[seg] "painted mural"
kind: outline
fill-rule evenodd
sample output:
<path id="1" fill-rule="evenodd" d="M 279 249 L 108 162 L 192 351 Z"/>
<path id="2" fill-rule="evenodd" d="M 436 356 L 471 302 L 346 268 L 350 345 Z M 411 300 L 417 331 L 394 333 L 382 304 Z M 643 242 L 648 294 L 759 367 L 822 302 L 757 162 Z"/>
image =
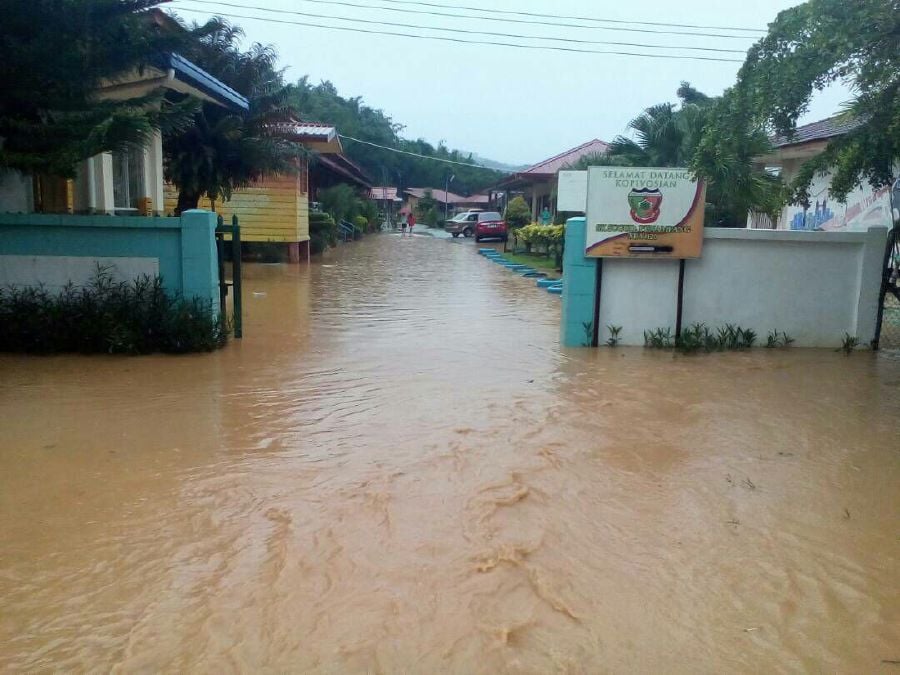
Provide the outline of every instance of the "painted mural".
<path id="1" fill-rule="evenodd" d="M 815 177 L 810 187 L 810 206 L 806 209 L 798 205 L 789 205 L 782 214 L 781 227 L 785 229 L 796 230 L 851 231 L 864 231 L 873 226 L 890 226 L 890 211 L 889 188 L 874 189 L 866 183 L 849 194 L 845 203 L 837 202 L 829 196 L 828 191 L 831 181 L 831 174 Z"/>

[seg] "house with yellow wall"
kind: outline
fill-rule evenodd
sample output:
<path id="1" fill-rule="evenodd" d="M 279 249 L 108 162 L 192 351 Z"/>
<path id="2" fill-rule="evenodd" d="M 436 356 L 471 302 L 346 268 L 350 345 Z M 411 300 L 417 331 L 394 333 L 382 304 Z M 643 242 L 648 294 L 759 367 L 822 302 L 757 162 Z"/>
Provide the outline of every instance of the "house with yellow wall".
<path id="1" fill-rule="evenodd" d="M 247 257 L 294 262 L 308 261 L 309 255 L 309 204 L 310 200 L 309 159 L 299 158 L 296 174 L 273 175 L 263 178 L 246 187 L 235 190 L 229 201 L 212 203 L 205 198 L 200 201 L 199 208 L 214 210 L 227 222 L 236 214 L 241 228 L 241 237 Z M 310 151 L 322 156 L 339 155 L 342 149 L 335 127 L 318 123 L 292 121 L 279 126 L 274 130 L 291 140 L 300 143 Z M 165 208 L 167 213 L 174 213 L 177 203 L 177 188 L 167 183 L 165 187 Z"/>

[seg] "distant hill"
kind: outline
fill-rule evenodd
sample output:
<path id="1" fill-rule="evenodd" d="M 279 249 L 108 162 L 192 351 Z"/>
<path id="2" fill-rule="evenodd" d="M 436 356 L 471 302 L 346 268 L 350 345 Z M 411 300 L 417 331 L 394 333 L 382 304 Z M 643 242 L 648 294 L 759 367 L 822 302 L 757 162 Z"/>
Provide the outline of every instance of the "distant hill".
<path id="1" fill-rule="evenodd" d="M 507 172 L 517 172 L 526 169 L 530 165 L 514 165 L 482 157 L 473 151 L 472 156 L 474 162 L 487 168 Z M 461 154 L 468 154 L 468 151 L 460 151 Z"/>

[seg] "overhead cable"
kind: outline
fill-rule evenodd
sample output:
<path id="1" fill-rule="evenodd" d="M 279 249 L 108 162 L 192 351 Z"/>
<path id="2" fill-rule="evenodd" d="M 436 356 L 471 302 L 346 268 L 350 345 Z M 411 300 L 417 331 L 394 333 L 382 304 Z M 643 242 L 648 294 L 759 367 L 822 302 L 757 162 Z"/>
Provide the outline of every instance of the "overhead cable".
<path id="1" fill-rule="evenodd" d="M 658 45 L 642 43 L 590 40 L 546 36 L 505 33 L 413 24 L 400 24 L 392 22 L 319 14 L 287 10 L 283 10 L 225 2 L 207 2 L 207 0 L 187 0 L 193 3 L 208 4 L 282 14 L 295 15 L 320 19 L 336 20 L 367 25 L 380 25 L 410 29 L 441 31 L 459 34 L 478 35 L 519 39 L 538 40 L 576 44 L 621 46 L 660 49 L 677 49 L 695 51 L 744 54 L 746 50 L 708 47 L 669 45 Z"/>
<path id="2" fill-rule="evenodd" d="M 471 40 L 432 35 L 424 35 L 394 31 L 386 31 L 353 27 L 338 26 L 309 22 L 294 21 L 264 17 L 218 12 L 214 14 L 230 18 L 253 20 L 269 23 L 300 26 L 356 33 L 393 36 L 406 38 L 478 45 L 482 47 L 490 47 L 494 46 L 541 51 L 553 51 L 573 53 L 627 56 L 672 60 L 672 59 L 730 63 L 743 63 L 742 59 L 729 59 L 716 57 L 673 54 L 656 54 L 610 50 L 595 50 L 546 45 L 533 45 L 496 41 Z M 210 14 L 206 11 L 178 6 L 179 11 L 201 14 Z M 192 3 L 199 0 L 187 0 Z"/>
<path id="3" fill-rule="evenodd" d="M 296 0 L 300 2 L 350 7 L 357 9 L 385 11 L 404 14 L 413 14 L 444 17 L 458 19 L 474 19 L 480 21 L 487 21 L 535 25 L 555 27 L 626 32 L 632 32 L 731 39 L 752 40 L 750 35 L 735 35 L 712 33 L 702 33 L 690 31 L 631 28 L 622 26 L 618 27 L 554 22 L 526 19 L 504 18 L 488 16 L 430 11 L 367 4 L 360 2 L 353 2 L 346 0 Z M 194 0 L 203 4 L 220 6 L 228 4 L 212 0 Z M 289 10 L 270 10 L 274 11 L 289 12 Z M 237 7 L 245 8 L 244 4 Z"/>

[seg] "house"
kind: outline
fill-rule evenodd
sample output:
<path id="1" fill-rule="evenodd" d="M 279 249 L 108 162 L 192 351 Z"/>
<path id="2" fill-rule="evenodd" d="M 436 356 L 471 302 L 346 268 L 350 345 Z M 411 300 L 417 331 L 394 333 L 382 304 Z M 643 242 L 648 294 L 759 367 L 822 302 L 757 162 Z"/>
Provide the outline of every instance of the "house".
<path id="1" fill-rule="evenodd" d="M 420 201 L 430 191 L 431 196 L 437 203 L 439 211 L 452 215 L 470 208 L 476 208 L 487 210 L 490 206 L 490 195 L 480 195 L 464 196 L 440 189 L 428 188 L 410 188 L 404 191 L 405 202 L 403 210 L 416 211 Z"/>
<path id="2" fill-rule="evenodd" d="M 511 192 L 520 192 L 531 206 L 533 222 L 537 222 L 539 214 L 547 207 L 554 216 L 556 212 L 556 193 L 559 171 L 573 165 L 583 157 L 608 153 L 609 144 L 599 139 L 594 139 L 540 162 L 522 171 L 512 174 L 496 185 L 494 189 L 505 191 L 507 195 Z"/>
<path id="3" fill-rule="evenodd" d="M 250 258 L 295 262 L 308 261 L 310 253 L 309 210 L 317 189 L 328 186 L 331 173 L 338 173 L 349 181 L 365 183 L 365 179 L 353 172 L 361 170 L 343 157 L 341 144 L 335 127 L 327 124 L 292 120 L 273 126 L 271 131 L 289 140 L 301 144 L 315 156 L 297 158 L 297 173 L 267 176 L 244 188 L 234 190 L 229 201 L 215 203 L 215 209 L 226 221 L 237 215 L 241 228 L 241 236 L 245 254 Z M 171 185 L 165 185 L 166 211 L 174 212 L 177 202 L 177 189 Z M 205 198 L 199 202 L 199 207 L 213 210 L 213 205 Z"/>
<path id="4" fill-rule="evenodd" d="M 847 196 L 845 203 L 836 202 L 828 194 L 833 174 L 829 171 L 822 175 L 815 176 L 809 188 L 810 205 L 790 204 L 784 207 L 774 223 L 766 214 L 750 213 L 746 227 L 752 229 L 851 231 L 864 231 L 873 226 L 891 227 L 889 187 L 874 189 L 865 181 Z M 770 170 L 779 172 L 785 182 L 790 183 L 797 175 L 802 165 L 808 160 L 823 152 L 831 139 L 838 137 L 856 127 L 858 122 L 842 114 L 799 127 L 791 137 L 776 137 L 772 139 L 773 151 L 768 155 L 758 158 L 758 163 Z"/>
<path id="5" fill-rule="evenodd" d="M 157 130 L 145 147 L 119 152 L 107 152 L 84 160 L 79 164 L 74 180 L 44 175 L 28 176 L 12 171 L 0 172 L 0 212 L 29 213 L 33 212 L 126 215 L 161 215 L 164 211 L 163 158 L 161 135 Z M 101 85 L 97 93 L 99 99 L 127 99 L 144 96 L 160 89 L 191 96 L 236 110 L 247 110 L 249 106 L 247 99 L 178 54 L 163 54 L 152 64 Z"/>
<path id="6" fill-rule="evenodd" d="M 403 200 L 399 193 L 397 188 L 386 186 L 376 186 L 369 189 L 368 199 L 374 201 L 378 207 L 380 212 L 380 217 L 383 223 L 393 224 L 394 217 L 401 209 Z"/>

